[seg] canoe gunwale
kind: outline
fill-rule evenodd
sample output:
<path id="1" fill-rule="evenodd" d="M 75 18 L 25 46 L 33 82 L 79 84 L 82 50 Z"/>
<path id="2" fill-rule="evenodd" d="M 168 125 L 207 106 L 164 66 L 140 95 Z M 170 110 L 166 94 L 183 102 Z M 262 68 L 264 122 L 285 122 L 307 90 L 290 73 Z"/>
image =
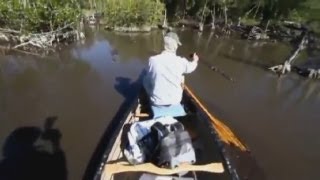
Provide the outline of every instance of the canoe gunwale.
<path id="1" fill-rule="evenodd" d="M 192 104 L 195 108 L 197 110 L 198 120 L 202 121 L 206 124 L 209 129 L 211 134 L 209 138 L 213 139 L 220 152 L 220 156 L 222 157 L 222 161 L 227 171 L 230 175 L 232 180 L 249 179 L 259 179 L 263 180 L 266 179 L 265 175 L 263 171 L 257 163 L 255 159 L 252 155 L 248 147 L 246 151 L 242 151 L 237 147 L 232 144 L 228 144 L 223 141 L 220 137 L 211 120 L 209 115 L 204 111 L 202 109 L 199 104 L 195 102 L 191 95 L 186 91 L 184 91 L 186 98 L 190 100 Z M 240 141 L 242 140 L 238 137 L 237 137 Z"/>
<path id="2" fill-rule="evenodd" d="M 111 135 L 111 137 L 109 140 L 109 141 L 106 146 L 106 150 L 105 150 L 101 159 L 98 166 L 97 165 L 97 170 L 94 176 L 93 180 L 100 180 L 104 167 L 105 166 L 110 153 L 112 151 L 113 145 L 117 139 L 118 135 L 126 121 L 130 113 L 134 113 L 133 111 L 138 107 L 139 101 L 139 95 L 137 95 L 130 106 L 127 110 L 123 115 L 120 121 L 117 119 L 113 119 L 113 121 L 111 121 L 109 126 L 107 127 L 107 131 L 108 135 Z M 118 124 L 115 122 L 119 122 Z"/>
<path id="3" fill-rule="evenodd" d="M 218 134 L 211 122 L 210 119 L 210 117 L 202 110 L 198 104 L 194 102 L 194 100 L 189 93 L 185 92 L 186 94 L 198 111 L 197 110 L 197 115 L 201 117 L 197 119 L 200 120 L 202 120 L 207 125 L 208 129 L 210 129 L 211 138 L 213 139 L 214 143 L 216 143 L 220 152 L 220 154 L 223 159 L 222 163 L 223 163 L 226 168 L 231 176 L 233 180 L 238 180 L 240 179 L 238 173 L 236 169 L 232 167 L 232 165 L 231 161 L 229 157 L 226 153 L 226 149 L 225 148 L 226 144 L 219 138 Z"/>

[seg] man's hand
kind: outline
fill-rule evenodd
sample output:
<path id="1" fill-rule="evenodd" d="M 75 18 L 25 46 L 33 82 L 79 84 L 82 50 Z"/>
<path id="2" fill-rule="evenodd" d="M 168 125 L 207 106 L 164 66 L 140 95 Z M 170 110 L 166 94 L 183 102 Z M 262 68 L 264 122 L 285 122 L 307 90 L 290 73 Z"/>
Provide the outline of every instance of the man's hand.
<path id="1" fill-rule="evenodd" d="M 181 85 L 182 89 L 184 89 L 185 85 L 185 76 L 182 76 L 182 78 L 181 82 L 182 80 Z"/>
<path id="2" fill-rule="evenodd" d="M 194 61 L 198 62 L 199 60 L 199 58 L 197 54 L 195 52 L 193 55 L 193 61 Z"/>
<path id="3" fill-rule="evenodd" d="M 191 54 L 190 53 L 190 58 L 192 58 L 192 61 L 198 62 L 199 60 L 199 56 L 195 53 Z"/>

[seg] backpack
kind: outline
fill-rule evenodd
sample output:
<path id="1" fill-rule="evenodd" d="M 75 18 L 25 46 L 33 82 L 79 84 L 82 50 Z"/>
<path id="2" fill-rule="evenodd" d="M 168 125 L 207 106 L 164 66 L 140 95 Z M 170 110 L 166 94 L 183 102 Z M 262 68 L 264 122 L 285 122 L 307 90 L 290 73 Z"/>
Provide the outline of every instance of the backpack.
<path id="1" fill-rule="evenodd" d="M 182 163 L 194 164 L 196 162 L 196 158 L 195 153 L 189 133 L 185 130 L 184 129 L 183 125 L 179 122 L 176 123 L 171 125 L 170 126 L 170 131 L 164 136 L 159 140 L 159 142 L 156 155 L 155 163 L 159 166 L 163 167 L 172 168 L 170 169 L 177 167 Z M 157 131 L 160 128 L 156 128 Z M 157 125 L 160 126 L 162 125 Z"/>
<path id="2" fill-rule="evenodd" d="M 142 138 L 136 138 L 137 140 L 135 144 L 133 143 L 125 149 L 124 154 L 128 161 L 132 164 L 138 164 L 148 162 L 152 162 L 157 165 L 161 167 L 174 168 L 178 166 L 182 163 L 187 163 L 192 164 L 196 162 L 195 153 L 193 148 L 191 139 L 188 132 L 184 128 L 183 124 L 175 120 L 169 123 L 162 124 L 166 121 L 156 121 L 150 125 L 148 129 L 148 133 L 144 134 Z M 137 132 L 143 128 L 136 126 L 132 129 L 133 133 L 136 128 Z M 148 126 L 144 126 L 145 128 Z"/>
<path id="3" fill-rule="evenodd" d="M 146 161 L 153 161 L 154 158 L 157 154 L 157 150 L 159 146 L 159 144 L 163 138 L 169 134 L 169 130 L 163 125 L 159 122 L 157 122 L 151 126 L 150 130 L 151 130 L 149 134 L 146 135 L 137 143 L 139 147 L 143 153 Z"/>

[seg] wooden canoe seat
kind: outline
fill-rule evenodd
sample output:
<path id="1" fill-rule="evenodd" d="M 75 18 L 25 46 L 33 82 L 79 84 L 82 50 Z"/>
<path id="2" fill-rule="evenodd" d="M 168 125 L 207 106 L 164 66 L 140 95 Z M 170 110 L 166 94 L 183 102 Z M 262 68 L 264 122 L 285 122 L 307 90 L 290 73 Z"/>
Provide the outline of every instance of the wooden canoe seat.
<path id="1" fill-rule="evenodd" d="M 144 173 L 140 176 L 139 180 L 196 180 L 192 177 L 185 177 L 169 176 L 161 176 L 147 173 Z"/>
<path id="2" fill-rule="evenodd" d="M 136 113 L 135 112 L 134 117 L 141 118 L 146 118 L 151 117 L 150 114 L 146 113 Z"/>
<path id="3" fill-rule="evenodd" d="M 112 163 L 108 163 L 105 165 L 104 172 L 108 172 L 108 174 L 114 174 L 126 172 L 145 172 L 160 175 L 170 175 L 188 171 L 200 171 L 214 173 L 222 173 L 224 172 L 224 168 L 222 163 L 221 162 L 205 164 L 206 165 L 198 165 L 182 164 L 178 167 L 173 169 L 162 168 L 158 167 L 151 163 L 147 163 L 136 165 L 130 165 L 128 162 L 122 161 L 118 162 Z"/>

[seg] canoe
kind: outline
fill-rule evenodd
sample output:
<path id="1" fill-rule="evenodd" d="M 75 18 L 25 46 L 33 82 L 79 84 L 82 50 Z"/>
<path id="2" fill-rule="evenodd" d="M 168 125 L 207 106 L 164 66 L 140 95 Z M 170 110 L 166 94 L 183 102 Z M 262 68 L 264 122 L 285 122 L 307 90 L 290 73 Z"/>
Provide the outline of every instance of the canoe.
<path id="1" fill-rule="evenodd" d="M 265 179 L 264 173 L 257 163 L 253 156 L 246 146 L 226 127 L 211 114 L 194 94 L 189 88 L 185 88 L 182 102 L 187 112 L 186 116 L 177 118 L 185 127 L 191 136 L 193 145 L 196 153 L 196 159 L 197 161 L 195 165 L 186 167 L 184 175 L 179 178 L 181 179 L 232 179 L 236 180 L 241 179 L 248 179 L 261 180 Z M 150 163 L 142 167 L 129 165 L 126 161 L 123 152 L 123 148 L 126 143 L 126 138 L 129 127 L 134 122 L 152 119 L 152 113 L 146 95 L 142 89 L 140 93 L 128 107 L 127 112 L 123 115 L 122 119 L 113 119 L 107 133 L 108 137 L 104 139 L 105 143 L 105 147 L 101 156 L 94 159 L 100 159 L 94 173 L 90 179 L 99 180 L 112 180 L 155 179 L 172 179 L 176 174 L 165 168 L 154 170 L 153 173 L 143 172 L 157 167 L 149 167 Z M 215 172 L 215 165 L 222 164 L 223 172 Z M 198 170 L 205 166 L 211 167 L 212 172 Z M 229 141 L 223 136 L 228 136 Z M 160 175 L 163 169 L 164 174 Z"/>

